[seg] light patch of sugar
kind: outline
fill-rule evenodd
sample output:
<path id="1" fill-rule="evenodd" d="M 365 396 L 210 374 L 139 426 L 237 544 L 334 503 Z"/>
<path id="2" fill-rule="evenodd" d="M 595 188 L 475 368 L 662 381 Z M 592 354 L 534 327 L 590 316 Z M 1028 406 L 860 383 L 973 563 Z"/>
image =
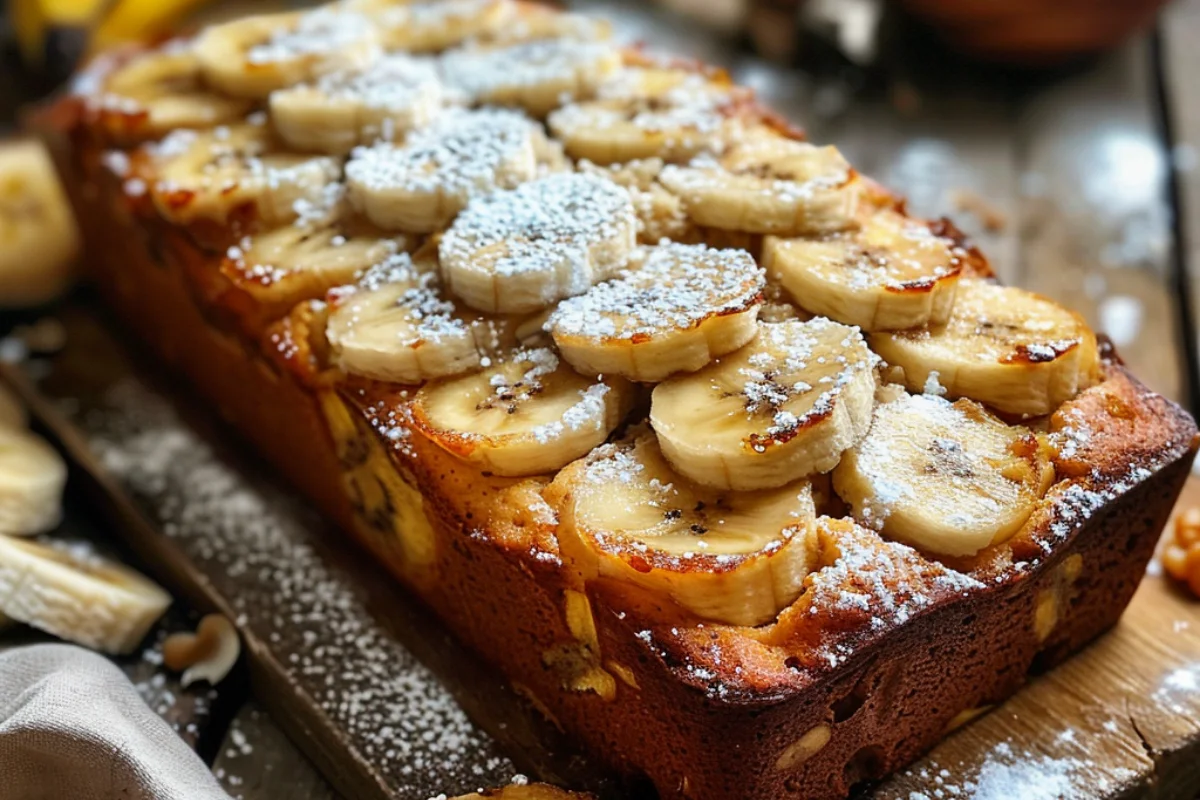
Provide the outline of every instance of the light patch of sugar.
<path id="1" fill-rule="evenodd" d="M 438 680 L 370 616 L 353 578 L 332 566 L 319 554 L 311 533 L 313 518 L 280 491 L 229 465 L 182 421 L 164 400 L 131 377 L 111 387 L 101 404 L 73 417 L 106 470 L 129 491 L 153 523 L 207 573 L 248 630 L 272 645 L 294 636 L 306 644 L 285 667 L 291 678 L 347 736 L 351 749 L 384 771 L 399 796 L 429 796 L 451 785 L 469 790 L 482 784 L 497 785 L 515 772 L 487 736 L 475 728 Z"/>

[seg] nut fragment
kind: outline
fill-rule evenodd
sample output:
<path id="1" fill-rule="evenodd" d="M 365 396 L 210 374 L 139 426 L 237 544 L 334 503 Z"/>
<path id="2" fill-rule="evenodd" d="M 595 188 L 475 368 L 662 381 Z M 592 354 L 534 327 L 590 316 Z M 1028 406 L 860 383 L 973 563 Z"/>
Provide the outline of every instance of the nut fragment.
<path id="1" fill-rule="evenodd" d="M 781 753 L 776 763 L 776 769 L 780 771 L 787 771 L 797 768 L 818 752 L 829 742 L 832 732 L 830 726 L 822 724 L 811 729 Z"/>
<path id="2" fill-rule="evenodd" d="M 1173 528 L 1173 536 L 1165 545 L 1161 558 L 1163 566 L 1168 574 L 1188 587 L 1193 594 L 1200 597 L 1200 506 L 1188 508 L 1176 516 Z"/>
<path id="3" fill-rule="evenodd" d="M 209 614 L 201 620 L 195 633 L 176 633 L 168 637 L 163 644 L 163 660 L 167 667 L 175 671 L 183 671 L 181 683 L 185 688 L 202 679 L 215 686 L 228 675 L 240 655 L 240 640 L 234 625 L 222 614 Z"/>

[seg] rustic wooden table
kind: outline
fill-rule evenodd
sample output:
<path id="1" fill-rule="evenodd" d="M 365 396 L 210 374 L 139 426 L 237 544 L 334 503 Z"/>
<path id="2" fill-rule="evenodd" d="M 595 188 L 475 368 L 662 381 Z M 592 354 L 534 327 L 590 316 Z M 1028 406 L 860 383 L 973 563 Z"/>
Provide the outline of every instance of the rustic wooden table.
<path id="1" fill-rule="evenodd" d="M 980 242 L 1006 280 L 1064 300 L 1112 337 L 1124 357 L 1151 387 L 1195 410 L 1200 402 L 1200 374 L 1194 310 L 1200 306 L 1200 88 L 1200 0 L 1180 0 L 1166 11 L 1157 29 L 1092 63 L 1054 75 L 1009 75 L 972 65 L 942 51 L 902 22 L 890 21 L 879 64 L 863 69 L 819 52 L 803 58 L 796 69 L 783 70 L 686 21 L 630 1 L 576 3 L 611 13 L 623 34 L 725 66 L 820 141 L 836 141 L 859 168 L 908 195 L 913 210 L 924 215 L 950 215 Z M 1092 745 L 1101 730 L 1110 733 L 1102 752 L 1081 753 L 1095 789 L 1140 775 L 1134 797 L 1183 798 L 1200 792 L 1198 694 L 1200 662 L 1179 661 L 1181 652 L 1200 659 L 1200 610 L 1152 574 L 1119 631 L 943 746 L 928 761 L 888 784 L 885 797 L 938 797 L 938 767 L 954 765 L 976 749 L 1011 740 L 1013 757 L 1042 768 L 1012 778 L 1049 780 L 1077 734 Z M 183 690 L 160 668 L 154 647 L 122 665 L 148 698 L 201 754 L 234 798 L 312 800 L 336 795 L 253 698 L 243 674 L 212 690 Z M 1052 714 L 1063 722 L 1055 754 L 1043 748 L 1029 727 L 1044 717 L 1044 705 L 1068 704 Z M 109 547 L 105 533 L 88 523 L 86 510 L 74 505 L 65 532 Z M 1158 682 L 1163 668 L 1172 668 L 1188 698 L 1177 696 Z M 188 627 L 195 619 L 180 610 L 163 622 L 163 632 Z M 23 633 L 3 647 L 40 639 Z M 1184 501 L 1200 502 L 1195 484 Z M 1125 705 L 1114 712 L 1113 696 Z"/>

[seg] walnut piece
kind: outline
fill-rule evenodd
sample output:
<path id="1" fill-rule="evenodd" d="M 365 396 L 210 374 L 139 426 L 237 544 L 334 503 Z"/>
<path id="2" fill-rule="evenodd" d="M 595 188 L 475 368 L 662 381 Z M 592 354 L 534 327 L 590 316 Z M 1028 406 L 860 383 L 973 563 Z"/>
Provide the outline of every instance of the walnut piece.
<path id="1" fill-rule="evenodd" d="M 215 686 L 229 674 L 240 654 L 240 640 L 235 626 L 222 614 L 209 614 L 201 620 L 194 634 L 185 632 L 173 634 L 166 639 L 163 645 L 163 661 L 169 669 L 183 672 L 181 683 L 185 688 L 198 681 L 204 680 Z"/>
<path id="2" fill-rule="evenodd" d="M 1191 507 L 1176 516 L 1173 531 L 1173 538 L 1168 541 L 1162 553 L 1162 563 L 1167 573 L 1188 587 L 1193 594 L 1200 598 L 1200 507 Z"/>

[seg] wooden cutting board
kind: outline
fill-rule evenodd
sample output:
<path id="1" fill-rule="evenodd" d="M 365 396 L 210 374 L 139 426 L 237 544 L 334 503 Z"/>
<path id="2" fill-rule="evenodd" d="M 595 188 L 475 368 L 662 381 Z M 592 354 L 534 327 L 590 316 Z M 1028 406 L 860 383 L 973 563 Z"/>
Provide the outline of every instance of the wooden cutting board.
<path id="1" fill-rule="evenodd" d="M 217 609 L 236 620 L 244 638 L 254 687 L 264 706 L 337 789 L 348 797 L 417 800 L 505 784 L 517 771 L 615 796 L 611 784 L 502 685 L 497 676 L 458 647 L 418 605 L 280 484 L 188 390 L 159 378 L 160 370 L 111 332 L 100 312 L 85 301 L 62 312 L 69 345 L 55 357 L 3 368 L 78 468 L 73 479 L 115 517 L 120 533 L 161 578 L 201 609 Z M 1200 794 L 1200 605 L 1158 574 L 1149 575 L 1117 629 L 1056 670 L 1033 681 L 1013 699 L 945 740 L 926 759 L 862 795 L 893 800 L 936 798 L 1193 798 Z M 1181 503 L 1200 504 L 1200 481 L 1192 480 Z"/>

